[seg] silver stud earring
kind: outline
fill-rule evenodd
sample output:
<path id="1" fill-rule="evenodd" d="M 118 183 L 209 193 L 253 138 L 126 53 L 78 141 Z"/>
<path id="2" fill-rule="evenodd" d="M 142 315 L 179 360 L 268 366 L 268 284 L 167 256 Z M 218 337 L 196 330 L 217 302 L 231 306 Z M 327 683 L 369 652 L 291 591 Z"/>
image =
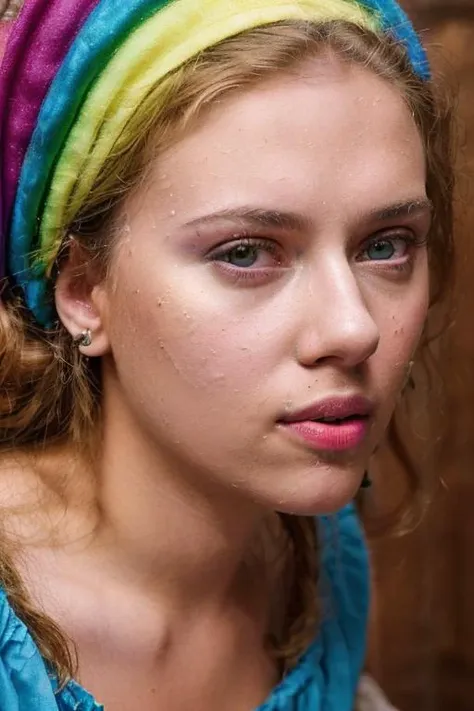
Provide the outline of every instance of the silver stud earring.
<path id="1" fill-rule="evenodd" d="M 92 333 L 90 329 L 86 329 L 76 336 L 74 338 L 74 344 L 78 347 L 87 347 L 91 345 L 92 341 Z"/>

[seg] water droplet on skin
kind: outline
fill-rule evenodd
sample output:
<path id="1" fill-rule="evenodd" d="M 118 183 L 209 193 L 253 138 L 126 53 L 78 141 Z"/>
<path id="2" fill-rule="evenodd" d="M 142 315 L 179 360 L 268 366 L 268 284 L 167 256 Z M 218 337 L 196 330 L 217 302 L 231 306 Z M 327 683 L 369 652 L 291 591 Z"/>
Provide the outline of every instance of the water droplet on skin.
<path id="1" fill-rule="evenodd" d="M 174 216 L 176 215 L 176 211 L 175 210 L 171 210 L 170 212 L 170 216 Z"/>

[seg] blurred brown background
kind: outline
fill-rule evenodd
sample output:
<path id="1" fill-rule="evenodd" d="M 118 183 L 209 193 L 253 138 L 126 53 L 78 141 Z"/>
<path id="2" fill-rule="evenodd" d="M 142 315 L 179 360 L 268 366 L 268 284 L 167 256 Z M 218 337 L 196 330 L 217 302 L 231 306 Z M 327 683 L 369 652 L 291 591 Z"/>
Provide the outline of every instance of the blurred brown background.
<path id="1" fill-rule="evenodd" d="M 428 438 L 422 446 L 431 477 L 441 482 L 428 513 L 414 533 L 400 539 L 385 538 L 372 541 L 374 562 L 375 596 L 369 667 L 400 711 L 474 711 L 474 199 L 474 0 L 401 0 L 429 46 L 436 71 L 457 87 L 459 109 L 458 168 L 461 178 L 457 211 L 457 243 L 460 256 L 457 267 L 456 311 L 449 337 L 441 347 L 440 369 L 447 386 L 447 401 L 444 411 L 444 434 L 434 447 Z M 396 469 L 390 465 L 376 477 L 376 486 L 398 475 Z M 384 485 L 382 496 L 388 497 L 392 487 Z"/>

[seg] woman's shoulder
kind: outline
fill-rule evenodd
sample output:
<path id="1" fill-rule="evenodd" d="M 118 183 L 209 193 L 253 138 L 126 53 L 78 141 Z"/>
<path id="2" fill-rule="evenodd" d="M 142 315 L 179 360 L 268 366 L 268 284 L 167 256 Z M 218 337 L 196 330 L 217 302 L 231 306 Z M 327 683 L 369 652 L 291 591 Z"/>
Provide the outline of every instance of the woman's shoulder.
<path id="1" fill-rule="evenodd" d="M 0 587 L 0 696 L 2 709 L 35 709 L 35 711 L 58 711 L 57 703 L 46 667 L 37 647 L 26 627 L 17 617 L 10 605 L 5 591 Z"/>
<path id="2" fill-rule="evenodd" d="M 34 711 L 102 711 L 103 707 L 95 702 L 91 695 L 75 682 L 71 681 L 63 688 L 59 690 L 56 676 L 48 671 L 47 667 L 27 627 L 17 616 L 11 606 L 5 591 L 0 586 L 0 709 L 34 709 Z"/>

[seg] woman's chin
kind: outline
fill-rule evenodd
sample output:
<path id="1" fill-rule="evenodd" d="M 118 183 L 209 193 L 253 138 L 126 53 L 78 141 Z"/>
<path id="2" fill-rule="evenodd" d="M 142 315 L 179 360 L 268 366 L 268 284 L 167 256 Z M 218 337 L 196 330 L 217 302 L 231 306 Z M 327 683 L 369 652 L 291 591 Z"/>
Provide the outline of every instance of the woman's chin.
<path id="1" fill-rule="evenodd" d="M 274 507 L 278 512 L 283 513 L 304 516 L 331 515 L 335 513 L 353 501 L 360 488 L 362 475 L 358 473 L 349 474 L 345 471 L 344 475 L 335 472 L 333 479 L 329 484 L 326 480 L 324 487 L 321 481 L 314 483 L 312 487 L 305 486 L 288 493 L 285 499 L 281 498 Z"/>

